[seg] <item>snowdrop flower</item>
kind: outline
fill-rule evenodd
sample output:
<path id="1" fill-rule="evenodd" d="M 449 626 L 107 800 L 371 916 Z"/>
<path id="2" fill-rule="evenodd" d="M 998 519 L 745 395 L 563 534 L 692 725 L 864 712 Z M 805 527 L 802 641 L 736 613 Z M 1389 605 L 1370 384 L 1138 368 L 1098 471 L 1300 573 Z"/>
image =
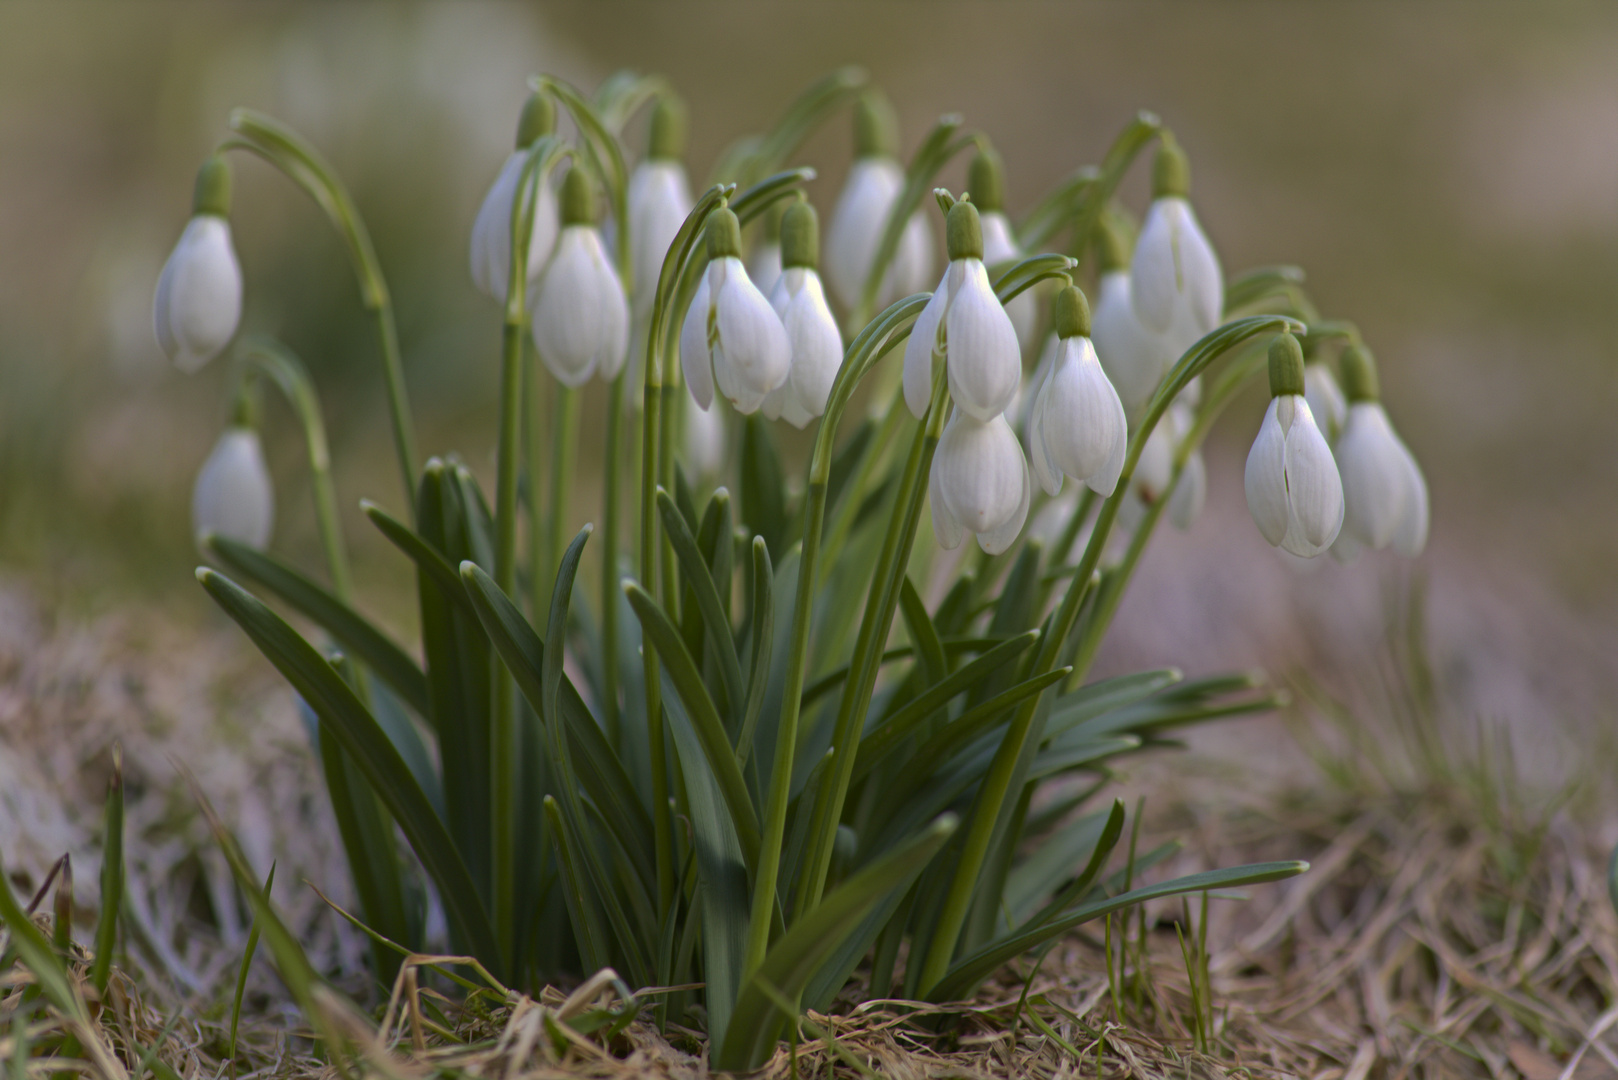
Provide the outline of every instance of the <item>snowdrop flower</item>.
<path id="1" fill-rule="evenodd" d="M 1099 270 L 1098 293 L 1093 319 L 1093 339 L 1100 363 L 1117 392 L 1129 417 L 1138 420 L 1176 357 L 1170 357 L 1166 339 L 1142 326 L 1134 310 L 1127 248 L 1116 228 L 1104 222 L 1098 226 L 1095 242 Z"/>
<path id="2" fill-rule="evenodd" d="M 917 418 L 924 416 L 930 403 L 935 355 L 945 362 L 950 393 L 957 408 L 984 424 L 1005 411 L 1017 395 L 1023 373 L 1015 330 L 989 282 L 983 260 L 983 240 L 979 213 L 970 202 L 960 201 L 947 214 L 948 249 L 951 261 L 936 290 L 916 321 L 906 345 L 903 373 L 904 400 Z"/>
<path id="3" fill-rule="evenodd" d="M 818 218 L 812 206 L 801 200 L 786 210 L 781 223 L 780 249 L 783 267 L 769 299 L 785 330 L 790 347 L 790 373 L 786 382 L 765 397 L 761 408 L 769 419 L 784 418 L 801 430 L 812 418 L 823 414 L 843 358 L 843 346 L 837 324 L 826 303 L 818 271 Z"/>
<path id="4" fill-rule="evenodd" d="M 174 363 L 187 374 L 196 371 L 224 349 L 236 332 L 242 308 L 242 273 L 234 250 L 229 219 L 231 173 L 222 157 L 215 156 L 204 163 L 197 177 L 192 217 L 160 274 L 154 305 L 154 328 L 159 345 Z"/>
<path id="5" fill-rule="evenodd" d="M 472 229 L 470 253 L 472 279 L 479 290 L 503 304 L 506 299 L 511 258 L 511 214 L 529 149 L 535 140 L 554 131 L 555 107 L 548 97 L 537 92 L 529 97 L 519 123 L 516 148 L 506 159 L 479 209 Z M 558 229 L 556 195 L 543 176 L 539 183 L 528 250 L 527 279 L 531 288 L 551 255 Z"/>
<path id="6" fill-rule="evenodd" d="M 627 196 L 633 287 L 633 304 L 637 317 L 650 313 L 666 254 L 693 206 L 686 173 L 681 161 L 685 140 L 685 118 L 682 106 L 675 98 L 661 97 L 651 114 L 648 153 L 630 177 Z"/>
<path id="7" fill-rule="evenodd" d="M 594 192 L 584 169 L 576 166 L 569 171 L 562 187 L 562 225 L 554 256 L 539 281 L 531 305 L 532 336 L 538 354 L 552 374 L 567 387 L 579 387 L 598 371 L 605 382 L 616 378 L 628 353 L 629 311 L 620 280 L 606 254 L 595 221 Z"/>
<path id="8" fill-rule="evenodd" d="M 1090 339 L 1090 311 L 1081 291 L 1070 285 L 1056 294 L 1054 320 L 1059 341 L 1052 368 L 1037 396 L 1029 424 L 1030 451 L 1035 475 L 1050 496 L 1060 493 L 1064 474 L 1084 483 L 1103 497 L 1111 495 L 1117 484 L 1127 445 L 1127 425 L 1122 404 L 1100 365 Z"/>
<path id="9" fill-rule="evenodd" d="M 1003 414 L 983 423 L 957 408 L 944 428 L 933 458 L 929 484 L 932 519 L 939 545 L 949 550 L 959 546 L 967 533 L 974 534 L 986 554 L 999 554 L 1008 548 L 1021 530 L 1031 503 L 1032 486 L 1020 444 Z"/>
<path id="10" fill-rule="evenodd" d="M 274 501 L 272 484 L 257 431 L 239 417 L 220 437 L 197 475 L 192 498 L 192 522 L 194 534 L 198 539 L 212 533 L 261 550 L 268 546 L 273 527 Z"/>
<path id="11" fill-rule="evenodd" d="M 1165 337 L 1172 362 L 1194 342 L 1217 327 L 1223 310 L 1223 279 L 1218 259 L 1199 225 L 1189 202 L 1189 165 L 1181 148 L 1166 135 L 1154 161 L 1152 201 L 1137 241 L 1130 270 L 1132 307 L 1144 328 Z"/>
<path id="12" fill-rule="evenodd" d="M 1312 557 L 1324 552 L 1336 539 L 1344 519 L 1344 490 L 1334 459 L 1304 397 L 1303 361 L 1300 347 L 1293 335 L 1282 333 L 1269 348 L 1269 368 L 1272 399 L 1245 465 L 1245 490 L 1250 512 L 1267 542 L 1297 556 Z"/>
<path id="13" fill-rule="evenodd" d="M 1206 500 L 1207 481 L 1206 466 L 1200 449 L 1193 449 L 1187 457 L 1166 509 L 1171 525 L 1183 532 L 1188 531 L 1199 517 Z M 1195 422 L 1194 407 L 1183 392 L 1170 406 L 1163 419 L 1170 427 L 1174 444 L 1177 448 L 1189 434 Z"/>
<path id="14" fill-rule="evenodd" d="M 1374 363 L 1368 350 L 1351 345 L 1342 353 L 1341 362 L 1348 405 L 1346 419 L 1335 450 L 1341 476 L 1345 508 L 1342 532 L 1338 542 L 1350 556 L 1358 546 L 1378 549 L 1391 545 L 1395 552 L 1406 557 L 1416 557 L 1425 545 L 1429 521 L 1428 493 L 1424 477 L 1413 456 L 1394 431 L 1379 398 L 1379 387 Z"/>
<path id="15" fill-rule="evenodd" d="M 1017 244 L 1011 223 L 1003 211 L 1003 168 L 999 156 L 991 147 L 983 146 L 969 167 L 968 188 L 971 200 L 980 212 L 984 248 L 983 261 L 989 266 L 1020 259 L 1023 254 Z M 1026 353 L 1033 347 L 1037 330 L 1037 312 L 1035 292 L 1031 289 L 1024 291 L 1004 306 L 1015 330 L 1021 351 Z"/>
<path id="16" fill-rule="evenodd" d="M 1174 461 L 1177 450 L 1194 425 L 1194 409 L 1182 396 L 1172 402 L 1146 439 L 1132 477 L 1129 496 L 1121 506 L 1120 521 L 1132 529 L 1139 523 L 1147 507 L 1167 497 L 1166 513 L 1171 524 L 1186 532 L 1200 515 L 1206 496 L 1206 468 L 1200 450 L 1192 450 L 1175 481 Z"/>
<path id="17" fill-rule="evenodd" d="M 683 438 L 684 450 L 683 460 L 696 478 L 707 478 L 717 476 L 723 467 L 726 441 L 724 418 L 720 409 L 701 409 L 689 395 L 685 395 L 685 409 Z"/>
<path id="18" fill-rule="evenodd" d="M 835 207 L 827 238 L 826 276 L 843 307 L 853 311 L 860 303 L 891 209 L 904 184 L 904 172 L 895 157 L 897 139 L 890 107 L 868 94 L 857 103 L 855 111 L 855 159 Z M 901 297 L 925 288 L 934 264 L 933 239 L 920 209 L 910 217 L 878 292 L 877 307 L 881 309 Z"/>
<path id="19" fill-rule="evenodd" d="M 739 222 L 734 212 L 723 206 L 710 213 L 707 224 L 709 262 L 683 324 L 680 339 L 682 369 L 694 400 L 705 411 L 711 406 L 715 388 L 743 414 L 757 412 L 767 395 L 785 382 L 790 374 L 792 353 L 787 334 L 770 303 L 752 283 L 741 260 Z"/>
<path id="20" fill-rule="evenodd" d="M 1318 424 L 1322 426 L 1329 443 L 1335 444 L 1343 428 L 1348 408 L 1347 402 L 1341 389 L 1327 364 L 1320 360 L 1312 360 L 1305 365 L 1304 373 L 1305 397 Z"/>
<path id="21" fill-rule="evenodd" d="M 750 253 L 746 261 L 749 278 L 761 292 L 768 296 L 772 293 L 782 271 L 782 251 L 781 228 L 784 206 L 779 201 L 766 212 L 763 224 L 763 235 Z M 818 236 L 816 242 L 818 248 Z"/>

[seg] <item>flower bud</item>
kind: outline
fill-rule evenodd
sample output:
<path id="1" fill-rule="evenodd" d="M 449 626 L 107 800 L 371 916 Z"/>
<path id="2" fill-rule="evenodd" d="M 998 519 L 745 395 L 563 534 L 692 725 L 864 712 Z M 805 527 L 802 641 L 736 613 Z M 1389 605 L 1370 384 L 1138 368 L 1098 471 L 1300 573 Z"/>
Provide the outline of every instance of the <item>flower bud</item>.
<path id="1" fill-rule="evenodd" d="M 954 549 L 970 533 L 974 534 L 986 554 L 999 554 L 1011 546 L 1022 529 L 1031 502 L 1032 488 L 1021 446 L 1002 414 L 984 423 L 956 408 L 943 431 L 932 461 L 929 490 L 935 535 L 943 548 Z"/>
<path id="2" fill-rule="evenodd" d="M 1223 310 L 1223 278 L 1218 259 L 1202 230 L 1187 199 L 1189 188 L 1189 167 L 1181 149 L 1166 136 L 1154 164 L 1154 198 L 1141 230 L 1131 265 L 1131 298 L 1136 314 L 1145 328 L 1167 336 L 1171 353 L 1176 359 L 1194 342 L 1218 326 Z"/>
<path id="3" fill-rule="evenodd" d="M 273 488 L 258 434 L 253 428 L 244 424 L 234 424 L 222 434 L 198 473 L 192 496 L 192 531 L 198 539 L 211 534 L 234 540 L 260 550 L 267 548 L 273 528 L 274 510 Z"/>
<path id="4" fill-rule="evenodd" d="M 198 174 L 194 196 L 194 213 L 161 272 L 154 302 L 154 330 L 160 347 L 183 372 L 195 372 L 224 349 L 237 331 L 242 307 L 242 273 L 234 250 L 228 215 L 230 204 L 230 171 L 222 157 L 216 156 L 204 163 Z"/>
<path id="5" fill-rule="evenodd" d="M 1277 388 L 1246 462 L 1244 485 L 1251 514 L 1267 542 L 1300 557 L 1314 557 L 1333 545 L 1345 518 L 1343 486 L 1333 456 L 1302 395 L 1301 352 L 1296 357 L 1295 369 L 1290 356 L 1297 342 L 1289 335 L 1280 335 L 1271 349 L 1271 389 Z"/>
<path id="6" fill-rule="evenodd" d="M 761 407 L 770 419 L 782 417 L 801 429 L 814 417 L 823 414 L 844 354 L 838 325 L 827 305 L 816 265 L 818 250 L 818 220 L 812 205 L 802 201 L 794 203 L 784 214 L 781 226 L 781 248 L 784 267 L 771 293 L 770 303 L 784 327 L 791 351 L 790 373 L 786 382 L 766 396 Z"/>
<path id="7" fill-rule="evenodd" d="M 1340 359 L 1349 402 L 1346 419 L 1335 450 L 1341 473 L 1345 510 L 1340 546 L 1349 551 L 1359 547 L 1378 549 L 1391 545 L 1396 553 L 1406 557 L 1416 557 L 1425 545 L 1429 520 L 1428 494 L 1424 476 L 1410 451 L 1395 432 L 1379 399 L 1375 367 L 1368 350 L 1350 345 Z"/>
<path id="8" fill-rule="evenodd" d="M 854 111 L 855 159 L 833 212 L 826 240 L 825 275 L 844 308 L 853 309 L 859 304 L 886 227 L 887 218 L 904 185 L 904 172 L 894 156 L 897 148 L 896 123 L 886 99 L 869 92 L 858 100 Z M 924 288 L 931 275 L 934 257 L 933 238 L 921 210 L 912 213 L 877 294 L 877 307 L 884 307 L 901 297 Z"/>
<path id="9" fill-rule="evenodd" d="M 1034 473 L 1047 493 L 1054 496 L 1061 490 L 1063 474 L 1085 483 L 1102 496 L 1110 496 L 1117 484 L 1127 446 L 1127 423 L 1120 399 L 1102 369 L 1088 335 L 1089 313 L 1081 292 L 1070 285 L 1056 294 L 1055 318 L 1059 340 L 1052 368 L 1036 398 L 1030 420 L 1029 437 Z"/>
<path id="10" fill-rule="evenodd" d="M 684 321 L 680 337 L 681 361 L 687 384 L 696 403 L 705 410 L 711 406 L 715 386 L 743 414 L 758 411 L 768 394 L 785 383 L 791 371 L 792 350 L 787 334 L 769 301 L 754 287 L 740 258 L 740 229 L 735 213 L 723 206 L 709 214 L 706 231 L 710 260 Z"/>
<path id="11" fill-rule="evenodd" d="M 585 171 L 577 166 L 570 170 L 562 185 L 562 227 L 555 254 L 536 286 L 530 313 L 535 350 L 552 374 L 567 387 L 578 387 L 598 372 L 605 381 L 612 381 L 621 370 L 627 354 L 629 334 L 629 310 L 619 278 L 605 252 L 595 221 L 594 190 Z"/>
<path id="12" fill-rule="evenodd" d="M 680 159 L 686 138 L 684 109 L 677 99 L 667 96 L 660 99 L 652 114 L 647 157 L 632 172 L 627 193 L 634 309 L 637 316 L 646 317 L 655 301 L 658 282 L 667 253 L 693 206 L 686 171 Z"/>
<path id="13" fill-rule="evenodd" d="M 518 126 L 517 147 L 506 159 L 484 199 L 474 220 L 470 244 L 471 276 L 478 289 L 502 304 L 506 299 L 511 260 L 512 211 L 530 148 L 537 139 L 554 131 L 555 107 L 547 95 L 534 93 L 527 100 Z M 556 197 L 546 177 L 540 176 L 529 241 L 526 274 L 531 290 L 552 253 L 559 229 Z"/>

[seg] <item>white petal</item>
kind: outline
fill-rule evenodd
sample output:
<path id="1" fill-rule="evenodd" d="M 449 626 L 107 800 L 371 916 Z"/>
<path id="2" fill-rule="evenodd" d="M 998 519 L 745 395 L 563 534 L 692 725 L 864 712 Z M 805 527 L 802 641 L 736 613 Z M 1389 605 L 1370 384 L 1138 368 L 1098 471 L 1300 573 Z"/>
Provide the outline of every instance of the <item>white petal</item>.
<path id="1" fill-rule="evenodd" d="M 686 400 L 684 423 L 685 462 L 699 478 L 716 475 L 724 464 L 725 434 L 724 419 L 720 409 L 705 409 L 689 397 Z"/>
<path id="2" fill-rule="evenodd" d="M 906 341 L 903 368 L 903 387 L 906 404 L 917 420 L 925 416 L 931 401 L 934 351 L 938 346 L 938 337 L 949 302 L 950 271 L 946 271 L 928 303 L 917 318 Z"/>
<path id="3" fill-rule="evenodd" d="M 594 226 L 572 225 L 563 230 L 555 255 L 540 280 L 532 313 L 532 334 L 539 357 L 560 382 L 571 387 L 581 386 L 597 369 L 609 381 L 621 369 L 627 349 L 629 313 L 620 283 L 603 250 L 600 238 Z"/>
<path id="4" fill-rule="evenodd" d="M 925 214 L 919 210 L 913 213 L 901 235 L 899 244 L 884 280 L 878 299 L 878 307 L 883 308 L 903 297 L 925 290 L 934 270 L 934 240 Z"/>
<path id="5" fill-rule="evenodd" d="M 1293 396 L 1296 412 L 1285 438 L 1285 477 L 1287 493 L 1288 524 L 1283 546 L 1294 554 L 1311 557 L 1329 548 L 1339 532 L 1344 517 L 1344 503 L 1341 482 L 1331 451 L 1301 396 Z"/>
<path id="6" fill-rule="evenodd" d="M 960 546 L 966 535 L 964 528 L 953 518 L 948 507 L 940 486 L 940 463 L 935 452 L 930 472 L 929 483 L 929 500 L 935 537 L 942 548 L 952 550 Z"/>
<path id="7" fill-rule="evenodd" d="M 1048 495 L 1055 496 L 1061 491 L 1063 480 L 1062 470 L 1053 459 L 1049 450 L 1045 427 L 1046 411 L 1049 399 L 1051 378 L 1048 373 L 1035 396 L 1028 426 L 1028 446 L 1035 476 Z"/>
<path id="8" fill-rule="evenodd" d="M 1022 254 L 1016 245 L 1011 225 L 1005 214 L 999 211 L 988 211 L 981 215 L 984 252 L 983 261 L 986 266 L 992 267 L 1003 262 L 1020 259 Z M 1037 329 L 1038 315 L 1037 300 L 1033 289 L 1027 289 L 1005 304 L 1005 309 L 1015 329 L 1021 350 L 1025 353 L 1032 347 Z"/>
<path id="9" fill-rule="evenodd" d="M 723 283 L 715 299 L 719 343 L 714 356 L 715 377 L 720 389 L 738 410 L 745 414 L 757 411 L 766 395 L 786 381 L 790 373 L 791 353 L 786 333 L 769 302 L 752 284 L 741 261 L 727 256 Z"/>
<path id="10" fill-rule="evenodd" d="M 1133 309 L 1129 273 L 1119 270 L 1102 275 L 1093 316 L 1093 340 L 1100 362 L 1118 393 L 1128 415 L 1138 417 L 1152 397 L 1167 370 L 1165 345 L 1160 335 L 1153 334 L 1142 326 Z"/>
<path id="11" fill-rule="evenodd" d="M 1287 533 L 1289 516 L 1286 483 L 1286 439 L 1277 415 L 1279 398 L 1272 398 L 1246 461 L 1244 476 L 1244 486 L 1250 512 L 1265 540 L 1273 546 L 1280 545 Z"/>
<path id="12" fill-rule="evenodd" d="M 977 421 L 957 408 L 946 425 L 935 453 L 939 486 L 952 517 L 970 532 L 978 535 L 995 533 L 1017 513 L 1018 506 L 1024 499 L 1027 480 L 1026 465 L 1020 444 L 1002 415 L 986 423 Z"/>
<path id="13" fill-rule="evenodd" d="M 1334 444 L 1341 434 L 1346 420 L 1347 403 L 1344 395 L 1329 367 L 1323 362 L 1315 361 L 1306 365 L 1304 370 L 1305 398 L 1313 415 L 1330 442 Z"/>
<path id="14" fill-rule="evenodd" d="M 1181 531 L 1188 531 L 1200 515 L 1205 502 L 1207 481 L 1205 465 L 1201 451 L 1193 451 L 1186 462 L 1167 506 L 1167 511 L 1171 524 Z"/>
<path id="15" fill-rule="evenodd" d="M 1053 461 L 1069 476 L 1087 483 L 1116 457 L 1122 465 L 1117 447 L 1127 439 L 1127 428 L 1121 401 L 1102 370 L 1089 338 L 1077 337 L 1064 340 L 1051 377 L 1046 408 L 1044 443 Z M 1111 485 L 1100 493 L 1110 495 Z"/>
<path id="16" fill-rule="evenodd" d="M 239 324 L 242 302 L 242 274 L 233 248 L 230 225 L 224 217 L 201 213 L 191 218 L 163 269 L 154 303 L 154 329 L 161 348 L 182 371 L 192 373 L 227 347 Z"/>
<path id="17" fill-rule="evenodd" d="M 1425 546 L 1429 528 L 1429 499 L 1427 485 L 1417 462 L 1401 442 L 1407 476 L 1404 501 L 1400 513 L 1399 522 L 1392 539 L 1392 550 L 1402 557 L 1413 558 L 1419 555 Z"/>
<path id="18" fill-rule="evenodd" d="M 193 490 L 192 519 L 194 534 L 199 537 L 210 532 L 262 550 L 267 546 L 273 529 L 274 507 L 273 489 L 257 432 L 247 427 L 233 427 L 223 433 L 200 470 Z"/>
<path id="19" fill-rule="evenodd" d="M 956 404 L 974 418 L 986 422 L 1005 411 L 1018 391 L 1022 373 L 1020 351 L 1014 328 L 990 285 L 982 261 L 967 258 L 951 266 L 952 275 L 959 264 L 963 276 L 952 297 L 945 317 L 947 370 L 951 395 Z"/>
<path id="20" fill-rule="evenodd" d="M 1176 442 L 1169 417 L 1165 415 L 1158 422 L 1147 437 L 1133 474 L 1133 486 L 1146 503 L 1155 503 L 1165 495 L 1173 476 L 1173 460 Z"/>
<path id="21" fill-rule="evenodd" d="M 782 273 L 782 254 L 779 242 L 764 242 L 757 245 L 749 255 L 746 265 L 750 280 L 766 295 L 771 295 Z"/>
<path id="22" fill-rule="evenodd" d="M 903 184 L 903 173 L 896 161 L 885 157 L 866 157 L 854 162 L 838 200 L 826 235 L 824 269 L 827 280 L 845 308 L 853 308 L 858 303 L 884 229 L 887 215 Z"/>
<path id="23" fill-rule="evenodd" d="M 1032 498 L 1032 488 L 1026 463 L 1022 458 L 1019 445 L 1018 458 L 1022 465 L 1021 476 L 1021 497 L 1015 510 L 1001 525 L 989 532 L 977 535 L 979 546 L 988 555 L 998 555 L 1008 549 L 1020 533 L 1027 517 Z"/>
<path id="24" fill-rule="evenodd" d="M 1197 337 L 1205 335 L 1221 324 L 1224 300 L 1222 271 L 1216 254 L 1202 229 L 1189 203 L 1183 203 L 1183 213 L 1178 222 L 1178 245 L 1186 299 L 1195 322 Z"/>
<path id="25" fill-rule="evenodd" d="M 826 302 L 818 273 L 807 268 L 791 268 L 781 275 L 771 298 L 771 306 L 779 315 L 789 343 L 791 355 L 791 371 L 787 384 L 796 407 L 783 408 L 782 414 L 801 429 L 810 418 L 823 414 L 843 358 L 843 348 L 840 332 Z"/>
<path id="26" fill-rule="evenodd" d="M 696 293 L 683 323 L 679 341 L 682 369 L 686 384 L 695 403 L 704 411 L 708 410 L 713 400 L 714 391 L 712 370 L 708 339 L 709 321 L 712 313 L 710 279 L 717 268 L 711 265 L 702 276 Z"/>
<path id="27" fill-rule="evenodd" d="M 511 249 L 510 245 L 512 204 L 527 156 L 526 151 L 518 150 L 508 156 L 479 209 L 473 225 L 471 241 L 471 271 L 474 282 L 482 292 L 501 302 L 505 301 L 510 270 Z M 552 254 L 559 227 L 555 192 L 546 177 L 540 184 L 530 238 L 527 272 L 531 287 Z"/>
<path id="28" fill-rule="evenodd" d="M 1392 429 L 1382 405 L 1376 402 L 1359 402 L 1350 407 L 1336 451 L 1342 479 L 1345 508 L 1343 531 L 1364 547 L 1381 548 L 1392 543 L 1401 555 L 1417 555 L 1425 542 L 1428 515 L 1426 483 L 1413 457 Z"/>
<path id="29" fill-rule="evenodd" d="M 637 313 L 650 312 L 666 255 L 693 206 L 684 167 L 677 161 L 658 159 L 641 161 L 631 176 L 627 197 L 634 290 L 634 308 Z"/>
<path id="30" fill-rule="evenodd" d="M 1218 325 L 1223 301 L 1222 275 L 1218 262 L 1189 205 L 1182 197 L 1164 197 L 1153 201 L 1144 222 L 1131 265 L 1133 309 L 1145 327 L 1160 332 L 1171 330 L 1178 308 L 1187 314 L 1186 327 L 1193 341 Z"/>

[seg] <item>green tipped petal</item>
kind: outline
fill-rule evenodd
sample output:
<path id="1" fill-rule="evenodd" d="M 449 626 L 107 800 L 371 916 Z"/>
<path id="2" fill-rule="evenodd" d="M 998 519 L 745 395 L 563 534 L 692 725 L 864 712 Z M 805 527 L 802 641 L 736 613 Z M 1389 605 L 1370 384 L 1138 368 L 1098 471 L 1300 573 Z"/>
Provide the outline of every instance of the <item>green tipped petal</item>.
<path id="1" fill-rule="evenodd" d="M 595 193 L 589 177 L 583 168 L 575 166 L 569 170 L 562 186 L 560 204 L 561 223 L 564 227 L 579 224 L 590 225 L 595 223 Z"/>
<path id="2" fill-rule="evenodd" d="M 1058 291 L 1053 302 L 1053 321 L 1055 330 L 1060 338 L 1089 337 L 1091 333 L 1091 314 L 1087 300 L 1083 292 L 1075 286 L 1069 285 Z"/>
<path id="3" fill-rule="evenodd" d="M 198 172 L 194 190 L 193 213 L 228 217 L 231 203 L 232 175 L 228 164 L 222 155 L 214 155 L 204 162 Z"/>
<path id="4" fill-rule="evenodd" d="M 783 214 L 780 224 L 780 239 L 783 268 L 800 267 L 812 269 L 818 269 L 819 243 L 818 216 L 814 208 L 806 201 L 800 200 L 792 204 Z"/>
<path id="5" fill-rule="evenodd" d="M 1379 379 L 1374 359 L 1369 350 L 1360 345 L 1350 343 L 1342 352 L 1340 358 L 1341 383 L 1346 399 L 1350 404 L 1366 401 L 1378 401 L 1380 397 Z"/>
<path id="6" fill-rule="evenodd" d="M 710 259 L 717 259 L 727 257 L 740 257 L 741 246 L 739 221 L 735 213 L 727 207 L 722 206 L 711 213 L 708 219 L 707 228 L 708 251 Z"/>
<path id="7" fill-rule="evenodd" d="M 893 109 L 887 98 L 876 91 L 868 91 L 859 98 L 854 109 L 855 159 L 877 156 L 895 157 L 897 153 L 897 120 Z"/>
<path id="8" fill-rule="evenodd" d="M 983 244 L 981 220 L 977 209 L 969 201 L 959 201 L 948 211 L 946 229 L 948 257 L 952 262 L 962 258 L 983 258 Z"/>
<path id="9" fill-rule="evenodd" d="M 1190 188 L 1190 172 L 1188 159 L 1175 140 L 1165 132 L 1153 163 L 1153 198 L 1173 197 L 1188 197 Z"/>
<path id="10" fill-rule="evenodd" d="M 1296 338 L 1291 333 L 1281 333 L 1275 338 L 1269 349 L 1269 376 L 1272 398 L 1287 395 L 1303 395 L 1305 391 L 1304 366 L 1302 350 Z"/>

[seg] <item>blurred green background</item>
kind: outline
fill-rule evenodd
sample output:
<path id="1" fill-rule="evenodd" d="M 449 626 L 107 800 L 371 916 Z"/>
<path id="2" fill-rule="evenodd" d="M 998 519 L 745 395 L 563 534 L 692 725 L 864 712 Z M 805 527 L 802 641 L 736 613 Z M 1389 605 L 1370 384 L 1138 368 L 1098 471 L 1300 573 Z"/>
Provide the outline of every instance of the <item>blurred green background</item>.
<path id="1" fill-rule="evenodd" d="M 1419 571 L 1445 586 L 1459 627 L 1479 622 L 1465 598 L 1492 594 L 1505 641 L 1581 640 L 1618 601 L 1615 416 L 1618 399 L 1618 12 L 1610 5 L 1253 3 L 866 3 L 294 4 L 8 2 L 0 6 L 0 572 L 58 603 L 87 611 L 163 595 L 177 618 L 207 607 L 190 582 L 189 486 L 225 415 L 226 362 L 188 379 L 168 366 L 152 340 L 149 309 L 157 272 L 187 218 L 192 174 L 240 103 L 274 114 L 307 134 L 341 170 L 369 222 L 398 303 L 405 364 L 426 453 L 456 449 L 486 477 L 492 472 L 499 313 L 469 283 L 466 237 L 481 195 L 507 150 L 530 72 L 553 71 L 588 89 L 618 67 L 665 73 L 692 106 L 690 165 L 698 183 L 730 138 L 765 127 L 803 85 L 837 64 L 862 63 L 899 107 L 907 152 L 938 113 L 956 110 L 994 139 L 1007 161 L 1009 206 L 1023 209 L 1072 168 L 1095 161 L 1137 108 L 1158 111 L 1192 156 L 1196 207 L 1230 274 L 1260 263 L 1299 263 L 1325 313 L 1355 319 L 1380 358 L 1390 413 L 1426 467 L 1434 500 L 1433 541 Z M 248 286 L 244 329 L 273 332 L 304 356 L 322 385 L 350 536 L 360 543 L 360 585 L 405 576 L 351 508 L 362 494 L 398 505 L 374 345 L 341 247 L 307 199 L 263 164 L 238 154 L 234 226 Z M 1253 633 L 1209 646 L 1221 661 L 1251 662 L 1285 639 L 1298 603 L 1318 615 L 1404 572 L 1376 560 L 1299 577 L 1263 546 L 1240 500 L 1240 467 L 1263 401 L 1257 393 L 1224 420 L 1210 449 L 1210 510 L 1189 537 L 1170 537 L 1118 646 L 1160 664 L 1227 615 L 1197 615 L 1196 584 Z M 278 550 L 312 558 L 316 543 L 291 415 L 274 402 L 266 427 L 279 491 Z M 811 192 L 826 216 L 848 162 L 849 125 L 840 117 L 810 141 L 802 158 L 822 171 Z M 595 517 L 591 454 L 583 454 L 576 517 Z M 1137 212 L 1146 201 L 1144 166 L 1123 192 Z"/>

